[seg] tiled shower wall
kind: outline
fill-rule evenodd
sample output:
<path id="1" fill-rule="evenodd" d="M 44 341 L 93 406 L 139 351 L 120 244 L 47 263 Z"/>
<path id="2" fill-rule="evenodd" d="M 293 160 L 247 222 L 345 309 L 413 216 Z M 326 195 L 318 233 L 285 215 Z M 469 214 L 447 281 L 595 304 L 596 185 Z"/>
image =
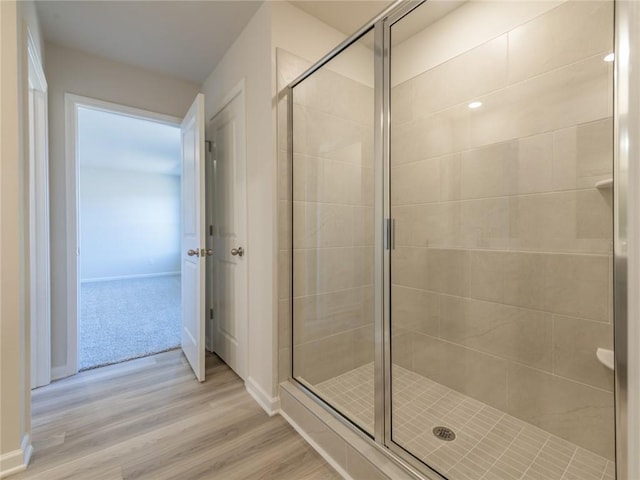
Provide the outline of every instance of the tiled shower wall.
<path id="1" fill-rule="evenodd" d="M 602 60 L 613 48 L 613 2 L 566 2 L 527 23 L 392 88 L 391 170 L 392 214 L 396 221 L 396 248 L 392 256 L 392 313 L 394 362 L 608 458 L 613 459 L 614 414 L 613 373 L 596 360 L 597 347 L 612 348 L 612 191 L 594 188 L 597 181 L 612 177 L 612 64 Z M 467 103 L 480 100 L 483 106 L 471 111 Z"/>
<path id="2" fill-rule="evenodd" d="M 291 191 L 293 202 L 293 240 L 295 273 L 293 286 L 295 321 L 294 328 L 295 374 L 313 385 L 373 361 L 373 166 L 372 162 L 373 126 L 373 87 L 336 73 L 325 66 L 294 89 L 294 134 L 293 187 Z M 290 246 L 290 213 L 291 203 L 287 201 L 287 190 L 281 190 L 281 245 Z M 294 70 L 305 62 L 278 50 L 279 70 Z M 280 144 L 281 185 L 286 184 L 286 141 Z M 286 257 L 290 250 L 281 250 L 280 268 L 291 269 Z M 290 315 L 288 301 L 281 293 L 280 308 L 284 315 Z M 289 332 L 283 327 L 280 341 L 290 345 Z M 287 272 L 281 272 L 281 284 L 285 285 Z M 286 110 L 281 103 L 280 120 Z"/>

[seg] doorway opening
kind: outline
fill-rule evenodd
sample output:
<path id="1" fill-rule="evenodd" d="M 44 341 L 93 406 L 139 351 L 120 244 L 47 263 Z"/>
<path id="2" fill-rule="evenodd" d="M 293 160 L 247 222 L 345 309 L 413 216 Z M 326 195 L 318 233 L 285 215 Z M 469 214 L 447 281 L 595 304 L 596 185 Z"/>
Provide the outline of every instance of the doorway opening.
<path id="1" fill-rule="evenodd" d="M 76 141 L 77 155 L 78 286 L 77 363 L 78 370 L 85 370 L 149 355 L 179 347 L 181 340 L 181 237 L 181 134 L 180 125 L 88 105 L 77 107 Z"/>

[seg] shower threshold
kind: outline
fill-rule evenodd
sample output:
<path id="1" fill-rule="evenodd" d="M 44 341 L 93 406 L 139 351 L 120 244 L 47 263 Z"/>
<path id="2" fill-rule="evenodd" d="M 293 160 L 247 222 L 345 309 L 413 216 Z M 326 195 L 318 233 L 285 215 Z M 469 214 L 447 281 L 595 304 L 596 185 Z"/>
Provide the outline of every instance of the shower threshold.
<path id="1" fill-rule="evenodd" d="M 393 365 L 393 441 L 450 480 L 615 480 L 615 466 L 612 461 L 549 433 L 541 429 L 404 368 Z M 374 407 L 374 365 L 370 363 L 318 384 L 313 388 L 315 392 L 368 431 L 373 431 Z M 444 441 L 432 432 L 439 427 L 448 428 L 455 433 L 454 441 Z"/>

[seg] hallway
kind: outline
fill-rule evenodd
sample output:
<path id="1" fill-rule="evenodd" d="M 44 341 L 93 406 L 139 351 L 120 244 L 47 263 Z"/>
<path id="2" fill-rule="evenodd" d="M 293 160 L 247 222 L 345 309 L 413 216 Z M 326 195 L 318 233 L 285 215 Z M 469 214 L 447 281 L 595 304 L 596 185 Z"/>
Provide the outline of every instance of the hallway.
<path id="1" fill-rule="evenodd" d="M 248 479 L 311 480 L 340 478 L 332 469 L 280 416 L 268 417 L 247 393 L 241 380 L 217 356 L 207 355 L 207 381 L 201 385 L 196 381 L 181 352 L 176 350 L 82 373 L 33 391 L 33 442 L 35 450 L 28 470 L 13 477 L 17 480 L 60 479 L 97 480 L 152 479 Z"/>

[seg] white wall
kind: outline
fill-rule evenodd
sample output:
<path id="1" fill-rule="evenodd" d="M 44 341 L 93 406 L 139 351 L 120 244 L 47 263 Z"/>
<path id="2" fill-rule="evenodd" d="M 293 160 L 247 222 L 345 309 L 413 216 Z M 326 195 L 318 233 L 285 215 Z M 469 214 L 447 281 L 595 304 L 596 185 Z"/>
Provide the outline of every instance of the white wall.
<path id="1" fill-rule="evenodd" d="M 30 457 L 30 373 L 27 367 L 30 355 L 29 306 L 28 282 L 29 260 L 25 244 L 29 233 L 26 219 L 28 192 L 27 152 L 28 72 L 26 39 L 28 29 L 33 37 L 37 48 L 41 45 L 41 34 L 33 1 L 1 1 L 0 6 L 0 130 L 0 426 L 0 477 L 10 472 L 23 470 Z"/>
<path id="2" fill-rule="evenodd" d="M 81 281 L 180 272 L 180 176 L 105 168 L 80 167 L 80 277 Z"/>
<path id="3" fill-rule="evenodd" d="M 24 23 L 28 28 L 32 37 L 40 59 L 44 59 L 44 40 L 41 32 L 40 23 L 38 18 L 34 1 L 17 1 L 19 18 L 21 18 Z"/>
<path id="4" fill-rule="evenodd" d="M 0 393 L 0 454 L 3 461 L 9 453 L 19 449 L 24 430 L 21 421 L 22 404 L 21 391 L 23 387 L 24 377 L 19 368 L 20 362 L 24 360 L 24 343 L 21 330 L 21 324 L 24 320 L 21 310 L 23 306 L 20 300 L 22 274 L 20 256 L 14 253 L 20 249 L 20 224 L 19 211 L 15 206 L 19 204 L 20 188 L 19 158 L 20 154 L 18 84 L 18 41 L 16 4 L 12 2 L 0 2 L 0 49 L 1 69 L 0 98 L 1 102 L 0 117 L 2 126 L 0 148 L 0 264 L 0 301 L 0 375 L 2 389 Z M 5 465 L 0 465 L 1 469 L 7 469 Z"/>
<path id="5" fill-rule="evenodd" d="M 66 304 L 67 298 L 66 277 L 67 251 L 66 222 L 65 143 L 64 110 L 64 93 L 68 92 L 159 113 L 180 117 L 185 114 L 199 90 L 198 85 L 74 50 L 47 43 L 45 47 L 45 71 L 49 86 L 50 176 L 52 286 L 52 368 L 62 367 L 66 364 L 67 313 Z"/>
<path id="6" fill-rule="evenodd" d="M 346 35 L 287 2 L 272 2 L 272 49 L 281 48 L 310 62 L 314 63 L 323 57 L 339 44 L 346 39 Z M 371 87 L 373 87 L 374 57 L 372 50 L 366 47 L 362 43 L 358 43 L 331 61 L 331 70 Z M 274 95 L 276 86 L 274 82 Z"/>
<path id="7" fill-rule="evenodd" d="M 247 193 L 247 219 L 246 260 L 248 264 L 248 346 L 249 356 L 247 382 L 262 398 L 263 402 L 272 403 L 276 392 L 275 383 L 276 354 L 275 333 L 275 318 L 276 273 L 275 269 L 276 229 L 276 183 L 275 140 L 272 133 L 270 22 L 271 4 L 265 2 L 252 18 L 240 35 L 204 83 L 202 89 L 206 99 L 205 113 L 207 122 L 223 107 L 222 100 L 243 78 L 245 82 Z"/>

